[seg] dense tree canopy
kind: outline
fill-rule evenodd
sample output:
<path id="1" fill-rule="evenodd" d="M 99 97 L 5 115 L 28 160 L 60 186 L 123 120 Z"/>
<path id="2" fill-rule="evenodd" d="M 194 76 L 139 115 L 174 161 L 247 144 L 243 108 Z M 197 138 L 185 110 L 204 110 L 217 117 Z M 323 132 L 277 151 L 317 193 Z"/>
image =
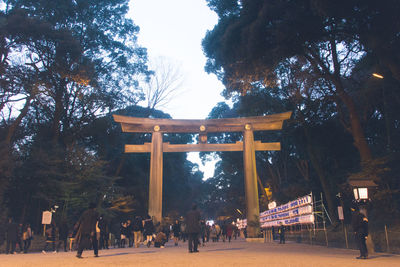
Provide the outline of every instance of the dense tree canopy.
<path id="1" fill-rule="evenodd" d="M 255 132 L 255 139 L 267 142 L 281 142 L 282 150 L 278 152 L 256 152 L 260 191 L 260 209 L 264 211 L 271 197 L 263 193 L 263 187 L 272 189 L 272 199 L 283 202 L 308 193 L 323 194 L 331 218 L 335 221 L 337 200 L 336 195 L 340 192 L 346 204 L 352 199 L 347 180 L 367 177 L 378 185 L 374 192 L 371 213 L 373 223 L 380 223 L 379 217 L 394 221 L 400 217 L 399 171 L 400 69 L 400 4 L 395 0 L 377 3 L 369 0 L 207 0 L 208 6 L 219 15 L 218 24 L 203 38 L 203 48 L 207 58 L 206 70 L 217 75 L 226 86 L 225 95 L 234 104 L 219 103 L 210 111 L 209 118 L 228 118 L 254 116 L 293 111 L 293 115 L 280 132 Z M 137 44 L 138 26 L 127 16 L 129 0 L 2 0 L 0 4 L 0 191 L 1 219 L 7 216 L 39 226 L 42 212 L 58 204 L 57 217 L 67 217 L 72 224 L 91 200 L 95 202 L 108 219 L 147 214 L 148 182 L 150 154 L 123 154 L 123 144 L 142 144 L 151 140 L 151 134 L 121 134 L 120 126 L 112 121 L 112 114 L 142 117 L 171 118 L 155 108 L 165 96 L 163 86 L 149 88 L 148 98 L 154 97 L 147 107 L 137 106 L 145 97 L 138 81 L 151 81 L 146 49 Z M 201 153 L 203 160 L 218 159 L 213 177 L 205 181 L 197 165 L 187 160 L 185 153 L 165 153 L 164 160 L 163 215 L 173 217 L 181 216 L 193 202 L 197 202 L 207 218 L 245 216 L 245 204 L 242 153 L 238 152 Z M 209 143 L 230 143 L 243 140 L 242 133 L 208 134 Z M 194 143 L 194 136 L 187 134 L 168 134 L 163 137 L 167 143 Z M 384 79 L 372 78 L 374 72 L 380 73 Z"/>
<path id="2" fill-rule="evenodd" d="M 392 142 L 397 135 L 399 117 L 393 113 L 398 113 L 399 87 L 399 45 L 400 21 L 397 15 L 400 10 L 399 1 L 386 1 L 382 3 L 368 1 L 260 0 L 251 1 L 209 0 L 207 5 L 219 15 L 219 23 L 203 38 L 203 48 L 208 59 L 206 70 L 217 75 L 226 86 L 225 96 L 234 96 L 238 116 L 270 114 L 284 110 L 294 110 L 294 115 L 282 142 L 284 146 L 281 153 L 270 153 L 259 156 L 263 167 L 267 165 L 267 170 L 258 169 L 259 174 L 265 174 L 265 183 L 273 183 L 275 198 L 299 195 L 292 188 L 323 191 L 331 214 L 335 214 L 335 195 L 346 190 L 345 186 L 348 178 L 354 179 L 365 177 L 374 180 L 390 199 L 397 199 L 385 207 L 398 214 L 399 184 L 394 182 L 396 176 L 391 161 L 398 158 L 399 145 Z M 383 81 L 372 77 L 373 71 L 384 75 Z M 382 200 L 382 195 L 376 194 L 377 203 Z"/>
<path id="3" fill-rule="evenodd" d="M 111 114 L 116 112 L 127 115 L 141 117 L 149 115 L 163 117 L 168 115 L 136 106 L 144 97 L 138 82 L 147 78 L 152 74 L 147 68 L 147 50 L 136 43 L 139 27 L 126 17 L 129 1 L 124 0 L 66 1 L 62 0 L 50 1 L 11 0 L 1 2 L 2 9 L 0 13 L 1 62 L 0 70 L 1 100 L 0 105 L 1 119 L 0 124 L 1 146 L 0 179 L 1 215 L 13 217 L 18 220 L 31 222 L 36 228 L 40 223 L 41 212 L 55 205 L 60 207 L 57 216 L 67 217 L 71 224 L 87 206 L 93 200 L 108 217 L 119 216 L 145 215 L 147 211 L 149 155 L 124 155 L 122 148 L 125 143 L 142 143 L 149 140 L 149 135 L 123 136 L 118 125 L 113 122 Z M 186 200 L 197 198 L 192 190 L 200 181 L 202 176 L 197 167 L 186 160 L 185 153 L 165 156 L 165 212 L 179 213 L 190 205 Z M 187 142 L 191 140 L 191 136 L 168 136 L 170 142 Z"/>

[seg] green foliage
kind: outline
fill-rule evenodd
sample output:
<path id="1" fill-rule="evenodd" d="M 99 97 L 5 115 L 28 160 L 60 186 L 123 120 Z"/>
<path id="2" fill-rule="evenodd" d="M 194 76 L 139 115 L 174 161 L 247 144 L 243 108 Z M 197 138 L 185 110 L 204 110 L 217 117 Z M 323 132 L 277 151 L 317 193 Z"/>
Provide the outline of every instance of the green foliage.
<path id="1" fill-rule="evenodd" d="M 148 77 L 146 49 L 137 45 L 138 26 L 126 17 L 129 1 L 124 0 L 64 1 L 48 1 L 12 0 L 0 2 L 5 6 L 0 15 L 1 58 L 0 73 L 1 96 L 0 109 L 2 117 L 0 124 L 0 134 L 2 138 L 2 155 L 0 159 L 1 175 L 0 193 L 4 214 L 23 221 L 27 220 L 36 227 L 40 224 L 41 212 L 57 205 L 60 207 L 55 214 L 57 220 L 66 218 L 73 224 L 89 202 L 96 202 L 101 212 L 108 218 L 147 214 L 149 162 L 149 154 L 125 155 L 122 150 L 125 144 L 150 142 L 151 134 L 123 134 L 111 116 L 112 112 L 130 116 L 171 118 L 166 113 L 133 106 L 144 96 L 137 84 L 140 76 Z M 192 203 L 201 199 L 202 174 L 195 165 L 187 161 L 184 153 L 164 156 L 164 192 L 165 212 L 183 213 Z M 192 135 L 165 135 L 165 141 L 173 143 L 191 143 Z M 15 110 L 14 101 L 24 102 L 22 110 Z"/>
<path id="2" fill-rule="evenodd" d="M 214 1 L 208 1 L 209 7 L 219 15 L 219 23 L 203 38 L 203 46 L 207 59 L 206 70 L 217 75 L 226 86 L 225 96 L 234 96 L 234 108 L 229 112 L 238 116 L 252 116 L 276 113 L 288 110 L 293 110 L 292 120 L 287 123 L 281 135 L 271 134 L 255 134 L 258 139 L 272 141 L 276 140 L 282 142 L 282 151 L 278 153 L 258 153 L 257 160 L 258 172 L 263 183 L 272 186 L 275 199 L 285 202 L 308 191 L 318 192 L 323 191 L 331 217 L 335 217 L 337 201 L 334 196 L 339 192 L 345 192 L 347 179 L 353 176 L 362 176 L 379 182 L 378 192 L 390 192 L 393 204 L 388 206 L 391 211 L 397 210 L 399 184 L 393 182 L 396 175 L 392 170 L 388 158 L 397 158 L 398 144 L 398 112 L 399 62 L 399 18 L 395 15 L 400 9 L 398 1 L 388 1 L 382 4 L 371 1 L 316 1 L 312 0 L 292 1 Z M 374 80 L 371 75 L 374 71 L 385 75 L 383 80 Z M 218 105 L 220 114 L 228 113 Z M 345 194 L 346 202 L 351 199 L 351 195 Z M 384 200 L 378 193 L 374 198 Z"/>

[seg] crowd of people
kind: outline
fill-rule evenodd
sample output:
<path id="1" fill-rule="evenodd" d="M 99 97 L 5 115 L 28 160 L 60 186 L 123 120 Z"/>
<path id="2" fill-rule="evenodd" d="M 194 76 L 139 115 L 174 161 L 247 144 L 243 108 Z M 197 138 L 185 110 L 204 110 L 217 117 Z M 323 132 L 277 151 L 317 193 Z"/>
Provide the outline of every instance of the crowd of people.
<path id="1" fill-rule="evenodd" d="M 6 250 L 7 254 L 11 253 L 15 254 L 17 245 L 20 253 L 27 253 L 31 245 L 31 241 L 33 238 L 33 233 L 30 224 L 26 224 L 18 223 L 14 222 L 12 218 L 9 218 L 3 235 L 5 234 Z M 4 235 L 1 241 L 4 242 Z"/>
<path id="2" fill-rule="evenodd" d="M 138 248 L 142 246 L 148 247 L 153 246 L 157 248 L 164 248 L 166 243 L 171 240 L 176 247 L 181 242 L 188 242 L 189 252 L 198 252 L 198 246 L 204 246 L 208 241 L 217 242 L 220 240 L 230 242 L 232 238 L 237 238 L 239 231 L 235 225 L 227 222 L 215 223 L 207 223 L 200 218 L 200 212 L 193 208 L 184 218 L 182 217 L 176 219 L 172 222 L 163 220 L 154 224 L 152 218 L 148 215 L 143 218 L 140 216 L 133 216 L 121 222 L 111 223 L 105 219 L 103 215 L 98 214 L 94 204 L 90 204 L 89 209 L 84 212 L 76 224 L 70 227 L 65 219 L 57 223 L 53 220 L 44 230 L 45 239 L 42 249 L 42 254 L 55 253 L 62 251 L 76 250 L 78 258 L 82 257 L 83 250 L 87 248 L 93 249 L 95 256 L 98 256 L 98 251 L 102 249 L 131 247 Z M 6 241 L 5 254 L 28 253 L 34 234 L 29 224 L 16 223 L 10 218 L 5 227 L 5 237 Z"/>
<path id="3" fill-rule="evenodd" d="M 203 246 L 209 241 L 216 242 L 231 242 L 232 238 L 236 239 L 239 235 L 239 230 L 235 224 L 224 221 L 220 223 L 206 223 L 201 217 L 196 205 L 182 218 L 170 222 L 163 220 L 154 224 L 153 220 L 148 214 L 144 219 L 140 216 L 133 216 L 129 219 L 111 225 L 103 216 L 98 214 L 94 204 L 90 204 L 89 209 L 85 211 L 74 226 L 70 229 L 66 220 L 62 220 L 57 226 L 53 219 L 50 225 L 46 225 L 45 232 L 45 241 L 42 252 L 46 255 L 49 250 L 54 253 L 59 252 L 62 246 L 63 251 L 76 250 L 78 258 L 82 258 L 83 249 L 93 249 L 94 254 L 97 258 L 99 249 L 109 249 L 110 246 L 119 248 L 132 247 L 138 248 L 142 246 L 161 248 L 165 247 L 166 242 L 173 240 L 175 246 L 188 240 L 188 249 L 190 253 L 199 252 L 198 247 Z M 17 254 L 16 248 L 18 245 L 19 253 L 28 253 L 34 235 L 29 223 L 24 224 L 15 222 L 10 218 L 0 236 L 1 245 L 5 239 L 5 254 Z M 353 209 L 352 225 L 360 252 L 358 259 L 368 259 L 368 253 L 366 242 L 368 235 L 368 220 L 356 205 Z M 281 223 L 278 228 L 279 240 L 281 244 L 285 244 L 285 226 Z M 246 232 L 244 228 L 244 235 L 246 238 Z"/>

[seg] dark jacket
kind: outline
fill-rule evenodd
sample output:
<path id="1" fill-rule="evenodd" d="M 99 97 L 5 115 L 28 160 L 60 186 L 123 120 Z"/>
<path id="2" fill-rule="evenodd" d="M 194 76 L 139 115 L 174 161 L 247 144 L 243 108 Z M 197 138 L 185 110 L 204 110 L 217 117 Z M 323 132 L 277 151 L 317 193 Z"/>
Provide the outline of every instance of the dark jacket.
<path id="1" fill-rule="evenodd" d="M 96 231 L 96 223 L 99 216 L 99 214 L 94 210 L 96 209 L 88 209 L 83 213 L 78 222 L 78 234 L 85 235 L 90 234 L 94 234 Z"/>
<path id="2" fill-rule="evenodd" d="M 355 211 L 352 216 L 352 224 L 353 230 L 357 235 L 364 236 L 368 236 L 368 222 L 367 218 L 363 214 L 358 211 Z"/>
<path id="3" fill-rule="evenodd" d="M 181 228 L 180 230 L 181 226 L 180 228 L 180 223 L 174 223 L 172 227 L 172 230 L 175 237 L 178 237 L 180 234 Z"/>
<path id="4" fill-rule="evenodd" d="M 193 209 L 189 211 L 186 216 L 186 233 L 199 233 L 201 229 L 200 228 L 200 224 L 201 216 L 199 211 L 195 209 L 193 211 Z"/>
<path id="5" fill-rule="evenodd" d="M 146 219 L 144 223 L 144 233 L 145 237 L 147 235 L 151 235 L 153 234 L 155 230 L 154 225 L 151 219 Z"/>
<path id="6" fill-rule="evenodd" d="M 64 240 L 67 239 L 69 233 L 69 229 L 68 226 L 66 222 L 62 222 L 59 227 L 59 238 L 60 240 Z"/>
<path id="7" fill-rule="evenodd" d="M 136 216 L 132 223 L 133 225 L 132 227 L 133 231 L 143 231 L 143 225 L 141 217 L 137 216 L 137 218 Z"/>
<path id="8" fill-rule="evenodd" d="M 17 224 L 13 222 L 9 222 L 6 227 L 6 239 L 10 241 L 16 241 L 18 236 L 18 226 Z"/>

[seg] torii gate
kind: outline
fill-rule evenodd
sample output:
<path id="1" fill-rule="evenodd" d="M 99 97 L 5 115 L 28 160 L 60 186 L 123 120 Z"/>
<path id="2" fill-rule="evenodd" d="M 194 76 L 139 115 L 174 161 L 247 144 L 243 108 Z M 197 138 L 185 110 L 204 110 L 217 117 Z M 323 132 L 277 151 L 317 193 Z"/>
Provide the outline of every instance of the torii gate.
<path id="1" fill-rule="evenodd" d="M 281 130 L 283 125 L 283 121 L 290 118 L 291 112 L 263 116 L 242 118 L 232 118 L 201 120 L 183 120 L 163 119 L 141 118 L 117 115 L 113 115 L 115 121 L 121 124 L 122 132 L 141 133 L 152 133 L 152 142 L 141 145 L 125 145 L 125 153 L 138 153 L 151 152 L 149 193 L 149 215 L 153 217 L 156 221 L 161 221 L 162 215 L 163 152 L 224 151 L 243 151 L 245 182 L 246 212 L 248 225 L 247 230 L 248 237 L 257 237 L 259 229 L 259 203 L 257 181 L 256 164 L 255 151 L 280 151 L 280 142 L 266 143 L 261 143 L 261 141 L 254 141 L 253 131 L 277 130 Z M 227 144 L 211 144 L 207 143 L 207 133 L 213 133 L 216 132 L 243 132 L 243 142 L 239 142 Z M 199 144 L 177 144 L 163 143 L 162 137 L 163 133 L 199 133 Z"/>

